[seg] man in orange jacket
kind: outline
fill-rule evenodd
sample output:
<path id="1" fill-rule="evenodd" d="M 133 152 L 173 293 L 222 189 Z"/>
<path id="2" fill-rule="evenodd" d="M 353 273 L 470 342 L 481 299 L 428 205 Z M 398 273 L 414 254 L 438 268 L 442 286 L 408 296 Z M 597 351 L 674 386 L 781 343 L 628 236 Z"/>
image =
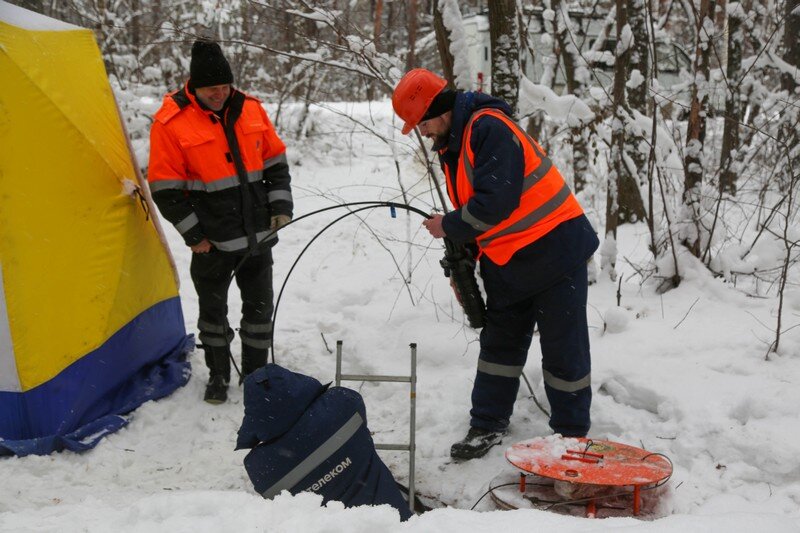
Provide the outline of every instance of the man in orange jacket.
<path id="1" fill-rule="evenodd" d="M 465 438 L 451 446 L 451 456 L 459 460 L 481 457 L 502 440 L 509 423 L 535 325 L 539 328 L 544 384 L 552 412 L 549 423 L 554 432 L 573 437 L 585 436 L 590 427 L 590 355 L 586 309 L 588 284 L 587 263 L 600 242 L 564 179 L 536 141 L 513 121 L 508 104 L 485 94 L 448 90 L 446 81 L 428 70 L 414 69 L 405 75 L 394 90 L 393 109 L 404 121 L 403 134 L 418 126 L 421 134 L 433 140 L 447 181 L 448 194 L 455 210 L 445 215 L 434 215 L 423 223 L 432 236 L 476 246 L 487 299 L 486 322 L 480 336 L 480 354 L 473 388 L 470 428 Z"/>
<path id="2" fill-rule="evenodd" d="M 199 300 L 198 330 L 210 376 L 204 399 L 213 404 L 226 402 L 230 371 L 230 344 L 234 334 L 227 321 L 227 294 L 234 268 L 245 259 L 235 278 L 243 301 L 240 331 L 242 346 L 242 374 L 247 375 L 265 364 L 271 337 L 273 304 L 271 247 L 277 242 L 277 231 L 291 220 L 293 209 L 289 169 L 283 144 L 258 100 L 234 88 L 231 68 L 217 43 L 200 39 L 193 44 L 189 80 L 183 87 L 166 95 L 151 128 L 148 179 L 153 198 L 161 213 L 180 233 L 192 252 L 191 275 Z"/>

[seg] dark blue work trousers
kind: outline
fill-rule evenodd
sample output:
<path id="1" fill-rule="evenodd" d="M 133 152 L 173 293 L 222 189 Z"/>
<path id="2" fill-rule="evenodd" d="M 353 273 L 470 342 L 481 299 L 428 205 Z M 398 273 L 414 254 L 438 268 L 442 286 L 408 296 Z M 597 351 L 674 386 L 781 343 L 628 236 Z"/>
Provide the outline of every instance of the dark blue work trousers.
<path id="1" fill-rule="evenodd" d="M 199 316 L 198 320 L 199 338 L 205 348 L 206 362 L 212 375 L 221 375 L 228 379 L 230 375 L 230 344 L 233 338 L 233 331 L 228 324 L 228 292 L 234 270 L 244 257 L 244 253 L 230 253 L 213 249 L 207 253 L 193 253 L 190 270 L 199 301 Z M 273 292 L 272 283 L 272 257 L 270 248 L 248 257 L 234 276 L 242 297 L 242 316 L 240 334 L 242 345 L 242 370 L 245 375 L 264 365 L 272 335 Z"/>
<path id="2" fill-rule="evenodd" d="M 550 426 L 557 433 L 567 436 L 585 436 L 589 429 L 591 396 L 590 377 L 591 366 L 586 309 L 588 287 L 587 268 L 584 264 L 549 287 L 519 301 L 505 304 L 503 298 L 492 298 L 492 292 L 499 289 L 492 284 L 492 278 L 484 276 L 488 304 L 486 324 L 480 335 L 480 353 L 477 373 L 472 394 L 471 426 L 501 432 L 507 428 L 520 385 L 520 380 L 535 328 L 538 324 L 545 389 L 551 408 Z"/>

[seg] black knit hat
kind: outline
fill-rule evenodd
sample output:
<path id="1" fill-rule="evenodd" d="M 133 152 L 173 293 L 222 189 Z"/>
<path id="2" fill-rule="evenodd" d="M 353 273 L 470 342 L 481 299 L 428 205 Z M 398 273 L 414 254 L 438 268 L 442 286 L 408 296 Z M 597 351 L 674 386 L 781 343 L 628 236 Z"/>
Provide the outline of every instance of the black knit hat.
<path id="1" fill-rule="evenodd" d="M 224 56 L 218 43 L 206 40 L 196 40 L 192 47 L 190 67 L 190 82 L 192 89 L 233 83 L 233 75 L 230 65 Z"/>
<path id="2" fill-rule="evenodd" d="M 456 90 L 445 88 L 436 95 L 432 101 L 425 114 L 419 122 L 428 120 L 439 116 L 454 108 L 456 96 Z"/>

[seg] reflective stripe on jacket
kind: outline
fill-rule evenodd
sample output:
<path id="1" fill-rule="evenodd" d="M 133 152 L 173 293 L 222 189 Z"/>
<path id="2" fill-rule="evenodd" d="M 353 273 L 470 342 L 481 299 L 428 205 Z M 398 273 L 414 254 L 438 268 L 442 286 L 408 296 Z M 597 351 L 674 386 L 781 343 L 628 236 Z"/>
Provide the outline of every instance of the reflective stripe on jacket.
<path id="1" fill-rule="evenodd" d="M 330 501 L 340 501 L 347 507 L 388 504 L 396 508 L 404 521 L 411 513 L 391 473 L 377 454 L 367 423 L 366 409 L 362 397 L 355 391 L 341 387 L 329 388 L 312 377 L 292 372 L 274 364 L 267 364 L 246 377 L 244 381 L 244 416 L 238 433 L 236 449 L 251 449 L 244 459 L 244 465 L 255 490 L 266 498 L 272 498 L 285 490 L 293 494 L 308 491 L 322 495 L 324 505 Z"/>
<path id="2" fill-rule="evenodd" d="M 481 252 L 498 265 L 505 265 L 515 252 L 545 235 L 561 223 L 582 215 L 584 212 L 561 175 L 536 141 L 501 111 L 489 107 L 477 111 L 471 116 L 464 130 L 455 180 L 451 177 L 448 165 L 443 165 L 447 178 L 447 188 L 452 204 L 461 211 L 461 218 L 476 230 L 482 232 L 475 239 Z M 475 157 L 471 145 L 472 127 L 476 120 L 487 115 L 502 121 L 514 134 L 514 141 L 522 148 L 524 156 L 524 176 L 519 205 L 508 217 L 494 225 L 482 221 L 469 212 L 467 203 L 474 195 L 474 171 Z"/>
<path id="3" fill-rule="evenodd" d="M 161 212 L 179 231 L 188 245 L 196 244 L 207 237 L 218 250 L 233 252 L 274 244 L 275 236 L 269 229 L 271 215 L 284 214 L 291 216 L 293 208 L 285 146 L 275 131 L 259 100 L 233 89 L 220 118 L 213 112 L 201 106 L 192 93 L 185 87 L 166 96 L 151 129 L 148 180 L 153 197 Z"/>

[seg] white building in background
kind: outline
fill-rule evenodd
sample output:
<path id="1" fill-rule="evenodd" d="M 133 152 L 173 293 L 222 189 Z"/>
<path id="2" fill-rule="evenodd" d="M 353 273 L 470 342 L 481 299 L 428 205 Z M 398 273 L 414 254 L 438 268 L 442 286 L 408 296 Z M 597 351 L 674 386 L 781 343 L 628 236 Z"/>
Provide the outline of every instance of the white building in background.
<path id="1" fill-rule="evenodd" d="M 605 16 L 589 15 L 579 12 L 570 12 L 570 18 L 578 30 L 572 37 L 580 47 L 581 54 L 587 61 L 593 70 L 592 85 L 609 87 L 613 82 L 614 52 L 616 46 L 615 29 L 612 25 L 609 31 L 609 35 L 601 50 L 594 52 L 592 48 L 605 23 Z M 491 86 L 491 53 L 488 16 L 483 14 L 464 16 L 463 25 L 468 49 L 467 53 L 474 79 L 472 89 L 488 91 Z M 526 23 L 529 16 L 529 42 L 533 49 L 533 54 L 528 53 L 525 47 L 520 48 L 524 73 L 533 83 L 540 83 L 546 66 L 555 62 L 551 37 L 545 28 L 544 10 L 536 7 L 526 14 Z M 681 47 L 676 44 L 663 41 L 656 42 L 657 70 L 657 80 L 661 88 L 667 89 L 680 82 L 680 70 L 689 71 L 692 61 Z M 563 64 L 557 64 L 554 87 L 558 93 L 565 83 Z"/>

